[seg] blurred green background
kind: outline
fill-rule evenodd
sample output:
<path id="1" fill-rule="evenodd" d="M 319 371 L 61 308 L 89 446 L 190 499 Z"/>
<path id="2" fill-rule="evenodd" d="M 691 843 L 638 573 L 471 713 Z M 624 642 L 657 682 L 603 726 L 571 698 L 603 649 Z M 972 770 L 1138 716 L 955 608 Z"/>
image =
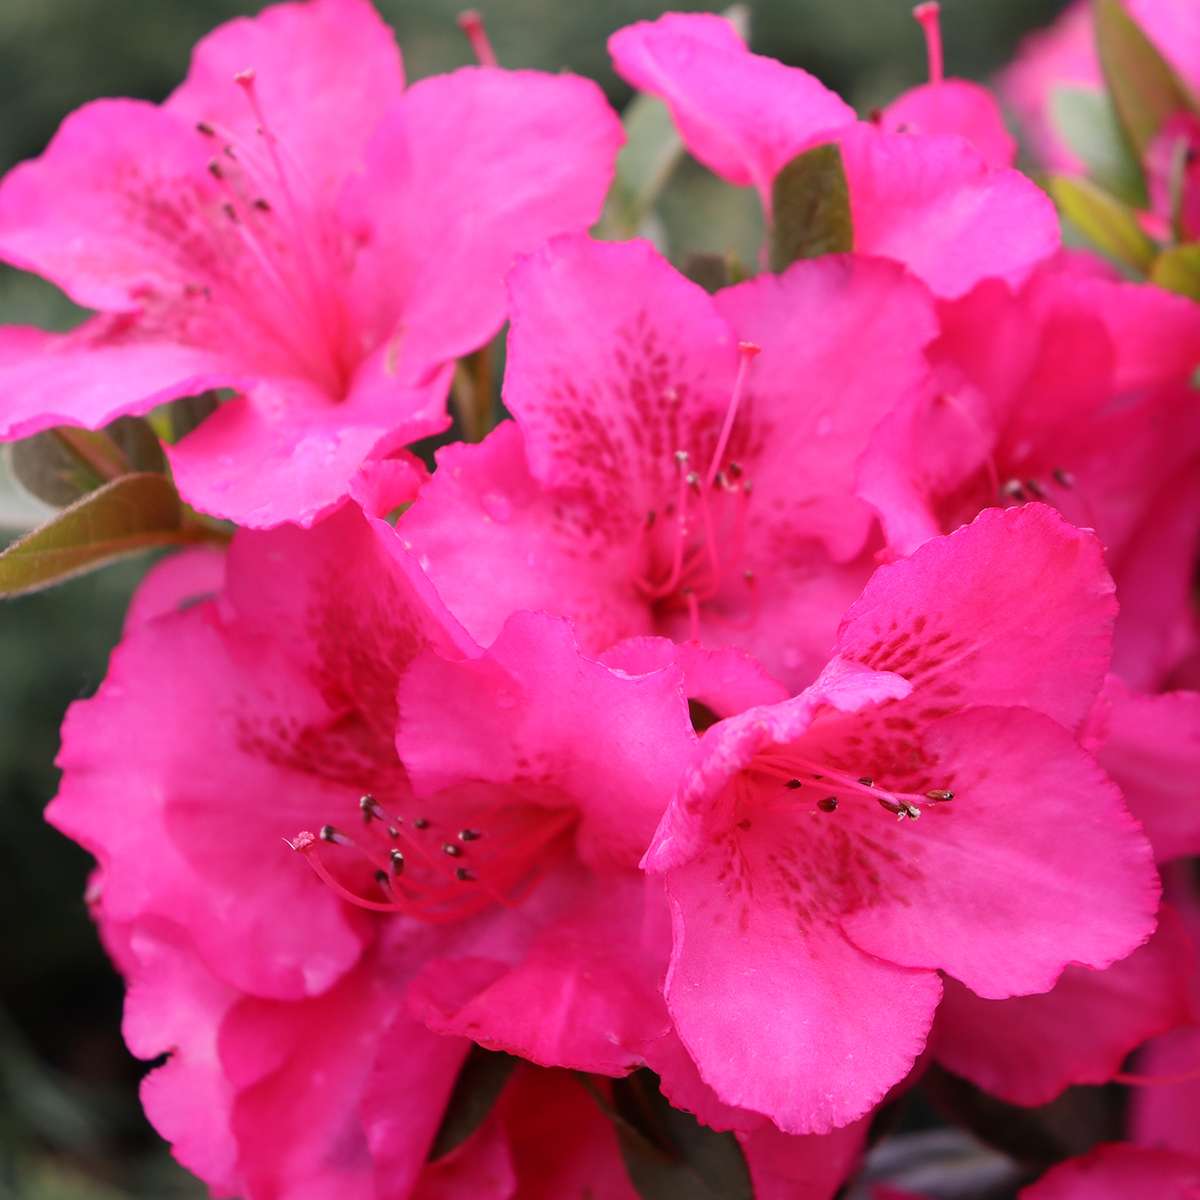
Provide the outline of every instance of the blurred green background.
<path id="1" fill-rule="evenodd" d="M 108 1200 L 122 1196 L 158 1200 L 203 1194 L 201 1189 L 174 1165 L 140 1115 L 135 1088 L 145 1066 L 129 1058 L 119 1038 L 121 989 L 95 939 L 82 902 L 88 857 L 43 824 L 40 811 L 54 790 L 58 721 L 72 699 L 89 694 L 101 679 L 129 595 L 146 563 L 132 563 L 0 607 L 0 910 L 6 935 L 0 943 L 0 1200 Z M 191 44 L 214 24 L 262 6 L 233 0 L 0 0 L 0 170 L 42 150 L 64 113 L 100 94 L 163 98 L 185 73 Z M 906 0 L 755 0 L 750 4 L 753 48 L 812 70 L 864 110 L 924 77 L 923 45 Z M 659 15 L 670 5 L 624 0 L 592 5 L 541 0 L 480 3 L 500 60 L 508 66 L 567 67 L 598 79 L 619 106 L 629 95 L 608 66 L 604 38 L 623 23 Z M 1023 33 L 1050 20 L 1062 0 L 943 0 L 943 23 L 949 73 L 984 78 L 1007 60 Z M 690 162 L 677 174 L 663 203 L 671 251 L 734 249 L 751 256 L 755 206 L 748 193 L 725 189 Z M 467 44 L 455 26 L 456 0 L 382 0 L 380 6 L 399 33 L 411 79 L 470 62 Z M 0 321 L 64 327 L 73 312 L 49 286 L 0 267 Z M 14 520 L 11 503 L 0 493 L 0 525 Z"/>

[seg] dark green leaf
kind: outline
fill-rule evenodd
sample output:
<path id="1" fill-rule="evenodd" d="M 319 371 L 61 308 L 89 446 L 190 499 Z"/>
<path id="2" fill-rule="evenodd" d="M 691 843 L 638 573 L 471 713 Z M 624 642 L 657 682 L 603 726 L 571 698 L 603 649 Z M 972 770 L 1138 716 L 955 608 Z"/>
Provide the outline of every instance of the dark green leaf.
<path id="1" fill-rule="evenodd" d="M 746 1162 L 734 1134 L 719 1133 L 699 1124 L 693 1116 L 672 1107 L 661 1093 L 655 1075 L 643 1069 L 612 1083 L 613 1105 L 617 1119 L 614 1124 L 627 1172 L 635 1189 L 644 1200 L 673 1200 L 685 1196 L 692 1200 L 753 1200 L 754 1192 Z"/>
<path id="2" fill-rule="evenodd" d="M 695 253 L 688 256 L 683 265 L 683 274 L 710 293 L 714 293 L 734 282 L 730 268 L 730 261 L 726 256 L 713 253 Z"/>
<path id="3" fill-rule="evenodd" d="M 1121 123 L 1140 162 L 1148 146 L 1167 119 L 1177 112 L 1196 108 L 1193 98 L 1167 62 L 1129 14 L 1121 0 L 1094 0 L 1094 19 L 1097 48 L 1107 87 Z"/>
<path id="4" fill-rule="evenodd" d="M 104 483 L 104 478 L 86 463 L 51 429 L 14 443 L 8 449 L 12 474 L 25 490 L 38 499 L 58 507 L 66 506 Z"/>
<path id="5" fill-rule="evenodd" d="M 179 398 L 157 408 L 152 415 L 152 422 L 160 436 L 172 445 L 196 428 L 218 408 L 221 393 L 211 390 L 196 395 Z"/>
<path id="6" fill-rule="evenodd" d="M 1050 107 L 1053 123 L 1074 153 L 1085 165 L 1088 176 L 1103 188 L 1135 208 L 1145 208 L 1147 200 L 1145 184 L 1140 166 L 1132 154 L 1109 94 L 1076 87 L 1063 87 L 1053 90 Z"/>
<path id="7" fill-rule="evenodd" d="M 182 508 L 172 483 L 162 475 L 141 473 L 122 476 L 85 496 L 45 524 L 10 545 L 0 555 L 0 597 L 35 591 L 146 548 L 196 541 L 205 535 L 182 528 Z"/>
<path id="8" fill-rule="evenodd" d="M 1200 301 L 1200 244 L 1189 244 L 1164 251 L 1155 259 L 1150 271 L 1150 280 L 1166 289 Z"/>
<path id="9" fill-rule="evenodd" d="M 777 174 L 772 191 L 771 268 L 780 272 L 796 261 L 826 254 L 850 252 L 853 248 L 853 229 L 848 188 L 839 147 L 829 144 L 815 147 L 796 156 Z"/>
<path id="10" fill-rule="evenodd" d="M 125 456 L 130 472 L 149 472 L 163 474 L 167 473 L 167 464 L 160 440 L 149 423 L 143 418 L 131 416 L 121 416 L 103 430 Z"/>
<path id="11" fill-rule="evenodd" d="M 1140 272 L 1148 271 L 1155 256 L 1155 245 L 1141 228 L 1134 213 L 1114 197 L 1088 180 L 1056 175 L 1049 180 L 1049 189 L 1061 212 L 1095 247 L 1120 262 Z"/>
<path id="12" fill-rule="evenodd" d="M 459 1074 L 428 1157 L 433 1160 L 443 1157 L 465 1141 L 482 1123 L 496 1102 L 518 1060 L 505 1053 L 487 1051 L 475 1045 L 469 1053 Z"/>

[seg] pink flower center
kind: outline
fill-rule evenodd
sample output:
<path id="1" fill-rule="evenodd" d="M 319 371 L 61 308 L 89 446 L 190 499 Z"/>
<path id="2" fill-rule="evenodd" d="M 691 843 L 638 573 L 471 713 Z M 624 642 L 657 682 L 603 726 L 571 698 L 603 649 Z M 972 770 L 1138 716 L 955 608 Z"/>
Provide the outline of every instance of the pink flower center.
<path id="1" fill-rule="evenodd" d="M 362 827 L 355 835 L 328 824 L 315 834 L 304 830 L 287 844 L 302 855 L 319 878 L 341 898 L 360 908 L 383 913 L 400 913 L 433 923 L 448 923 L 466 919 L 494 905 L 512 906 L 528 892 L 556 842 L 577 820 L 573 810 L 506 805 L 472 809 L 470 825 L 426 816 L 402 815 L 386 809 L 371 794 L 361 797 Z"/>
<path id="2" fill-rule="evenodd" d="M 252 139 L 208 122 L 198 122 L 196 132 L 219 150 L 207 165 L 223 196 L 218 214 L 217 245 L 225 249 L 226 269 L 214 271 L 204 283 L 185 285 L 184 300 L 200 310 L 200 319 L 211 321 L 213 312 L 224 308 L 238 322 L 247 322 L 249 336 L 266 339 L 334 398 L 343 396 L 358 358 L 351 344 L 349 319 L 339 284 L 350 268 L 350 252 L 333 221 L 315 204 L 319 192 L 267 121 L 257 92 L 253 70 L 241 72 L 234 78 L 256 122 Z"/>
<path id="3" fill-rule="evenodd" d="M 674 452 L 677 477 L 676 494 L 661 508 L 648 511 L 640 532 L 638 568 L 633 580 L 635 590 L 661 611 L 684 609 L 689 613 L 693 637 L 698 635 L 700 605 L 715 598 L 740 571 L 743 584 L 753 594 L 754 572 L 740 567 L 744 554 L 747 510 L 753 487 L 741 464 L 726 458 L 750 363 L 761 349 L 751 342 L 739 343 L 739 364 L 731 397 L 710 461 L 703 473 L 696 470 L 686 449 Z"/>

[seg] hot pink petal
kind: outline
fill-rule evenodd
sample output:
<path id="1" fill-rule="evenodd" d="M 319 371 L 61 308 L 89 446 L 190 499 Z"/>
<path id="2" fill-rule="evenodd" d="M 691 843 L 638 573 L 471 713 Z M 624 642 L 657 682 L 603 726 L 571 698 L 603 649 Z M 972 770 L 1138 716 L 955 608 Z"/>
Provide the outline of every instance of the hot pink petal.
<path id="1" fill-rule="evenodd" d="M 294 174 L 291 186 L 309 200 L 331 202 L 346 176 L 361 167 L 365 147 L 382 114 L 402 97 L 404 81 L 401 57 L 392 32 L 368 0 L 318 0 L 304 4 L 276 4 L 252 18 L 244 17 L 227 22 L 196 44 L 186 81 L 171 94 L 164 107 L 193 123 L 206 122 L 217 131 L 218 145 L 233 136 L 249 148 L 262 141 L 256 130 L 261 120 L 286 153 L 286 169 Z M 246 71 L 252 72 L 259 113 L 254 112 L 244 87 L 234 80 Z M 336 103 L 323 103 L 323 99 L 336 96 Z"/>
<path id="2" fill-rule="evenodd" d="M 776 173 L 795 155 L 855 120 L 854 110 L 807 72 L 749 52 L 728 21 L 718 16 L 700 13 L 670 13 L 653 22 L 641 22 L 620 30 L 608 40 L 617 73 L 639 89 L 661 97 L 668 105 L 690 151 L 712 170 L 733 184 L 755 186 L 769 211 L 771 183 Z"/>
<path id="3" fill-rule="evenodd" d="M 884 858 L 875 866 L 884 883 L 874 904 L 848 913 L 841 921 L 854 944 L 899 965 L 942 968 L 981 996 L 995 999 L 1050 990 L 1068 962 L 1103 968 L 1131 953 L 1153 931 L 1159 888 L 1150 849 L 1122 802 L 1120 793 L 1060 726 L 1034 712 L 978 708 L 938 720 L 929 730 L 924 749 L 934 757 L 933 774 L 955 793 L 954 805 L 933 806 L 923 821 L 898 824 L 893 841 L 899 861 Z M 1086 902 L 1092 915 L 1085 924 L 1075 919 L 1078 905 Z"/>
<path id="4" fill-rule="evenodd" d="M 1115 677 L 1109 677 L 1100 704 L 1103 732 L 1095 752 L 1101 764 L 1121 788 L 1132 813 L 1141 821 L 1159 862 L 1200 853 L 1200 803 L 1193 784 L 1200 761 L 1200 693 L 1182 692 L 1149 695 L 1132 691 Z"/>
<path id="5" fill-rule="evenodd" d="M 370 146 L 365 176 L 347 196 L 347 216 L 366 231 L 368 252 L 361 255 L 356 268 L 359 319 L 381 338 L 390 338 L 401 376 L 473 350 L 495 332 L 505 315 L 504 276 L 517 255 L 528 253 L 554 234 L 586 228 L 599 214 L 622 139 L 621 125 L 594 83 L 581 78 L 468 67 L 450 75 L 426 79 L 414 85 L 380 127 Z"/>
<path id="6" fill-rule="evenodd" d="M 1000 108 L 994 96 L 984 87 L 963 79 L 947 79 L 913 88 L 901 94 L 882 111 L 881 127 L 890 132 L 908 132 L 928 134 L 953 134 L 966 138 L 992 167 L 1012 167 L 1016 154 L 1016 141 L 1006 128 Z"/>
<path id="7" fill-rule="evenodd" d="M 1200 1115 L 1200 1079 L 1195 1076 L 1200 1067 L 1200 1028 L 1193 1026 L 1170 1032 L 1150 1042 L 1136 1059 L 1137 1072 L 1153 1081 L 1134 1090 L 1131 1100 L 1129 1124 L 1131 1136 L 1139 1145 L 1196 1154 L 1195 1132 Z"/>
<path id="8" fill-rule="evenodd" d="M 1188 987 L 1192 953 L 1185 929 L 1174 911 L 1164 906 L 1154 937 L 1127 958 L 1102 971 L 1069 966 L 1049 993 L 1000 1001 L 982 1000 L 954 980 L 948 981 L 933 1034 L 937 1058 L 946 1067 L 1007 1102 L 1030 1106 L 1048 1103 L 1071 1084 L 1102 1084 L 1113 1078 L 1130 1052 L 1146 1039 L 1189 1020 L 1191 1011 Z"/>
<path id="9" fill-rule="evenodd" d="M 843 656 L 863 661 L 881 671 L 898 671 L 911 678 L 928 705 L 945 708 L 963 703 L 1028 706 L 1073 727 L 1086 717 L 1105 675 L 1115 608 L 1112 582 L 1104 567 L 1100 546 L 1092 534 L 1074 528 L 1047 506 L 1034 504 L 1015 510 L 986 509 L 968 526 L 924 545 L 908 559 L 879 568 L 843 622 L 836 649 Z M 1044 663 L 1072 664 L 1070 671 L 1044 671 Z"/>
<path id="10" fill-rule="evenodd" d="M 748 415 L 757 452 L 748 468 L 755 491 L 768 496 L 787 494 L 791 501 L 780 517 L 772 511 L 752 510 L 748 517 L 747 556 L 752 559 L 756 551 L 764 558 L 806 537 L 823 539 L 835 559 L 850 559 L 862 549 L 873 520 L 865 504 L 850 498 L 859 459 L 875 426 L 899 401 L 928 382 L 929 368 L 923 351 L 938 333 L 930 294 L 896 265 L 846 255 L 796 263 L 781 276 L 763 276 L 717 294 L 716 306 L 741 339 L 761 346 L 749 377 Z M 872 339 L 871 354 L 865 361 L 859 351 L 864 329 L 886 330 L 886 335 Z"/>
<path id="11" fill-rule="evenodd" d="M 1200 1159 L 1163 1150 L 1150 1150 L 1123 1144 L 1105 1144 L 1084 1156 L 1053 1167 L 1041 1180 L 1020 1192 L 1021 1200 L 1128 1200 L 1136 1196 L 1152 1196 L 1159 1200 L 1193 1200 L 1200 1188 Z"/>
<path id="12" fill-rule="evenodd" d="M 982 280 L 995 277 L 1015 286 L 1024 281 L 1038 263 L 1056 252 L 1060 243 L 1058 220 L 1052 202 L 1035 184 L 1012 169 L 993 170 L 970 144 L 958 137 L 892 134 L 861 124 L 838 136 L 850 191 L 855 251 L 899 260 L 940 296 L 951 298 L 963 295 Z"/>
<path id="13" fill-rule="evenodd" d="M 258 529 L 290 521 L 307 527 L 328 514 L 344 498 L 363 461 L 371 454 L 440 430 L 447 424 L 444 400 L 450 377 L 448 368 L 438 372 L 431 384 L 423 388 L 378 387 L 373 379 L 352 390 L 342 404 L 332 405 L 324 394 L 303 380 L 282 380 L 226 402 L 197 429 L 167 451 L 180 494 L 198 510 Z"/>
<path id="14" fill-rule="evenodd" d="M 578 849 L 585 863 L 632 868 L 637 863 L 695 743 L 680 672 L 671 665 L 636 677 L 582 657 L 566 621 L 524 612 L 511 617 L 493 647 L 479 659 L 455 663 L 431 653 L 415 661 L 401 681 L 399 703 L 404 716 L 396 744 L 418 794 L 428 796 L 460 783 L 485 784 L 526 804 L 556 808 L 568 805 L 579 810 Z"/>
<path id="15" fill-rule="evenodd" d="M 225 573 L 225 555 L 223 551 L 201 545 L 174 553 L 158 563 L 146 574 L 133 597 L 126 614 L 123 630 L 126 635 L 153 620 L 208 599 L 222 589 Z"/>
<path id="16" fill-rule="evenodd" d="M 863 1151 L 869 1122 L 863 1119 L 824 1135 L 790 1136 L 768 1126 L 751 1133 L 738 1135 L 748 1163 L 754 1184 L 756 1200 L 831 1200 L 854 1169 Z"/>
<path id="17" fill-rule="evenodd" d="M 447 606 L 482 645 L 494 641 L 510 614 L 523 610 L 559 613 L 570 616 L 586 649 L 599 651 L 626 637 L 652 631 L 652 613 L 630 583 L 629 547 L 613 543 L 605 553 L 594 545 L 529 473 L 521 433 L 515 422 L 503 422 L 479 445 L 457 443 L 438 451 L 438 468 L 419 499 L 397 526 L 402 537 L 410 543 Z M 481 577 L 490 580 L 487 588 L 479 587 Z"/>
<path id="18" fill-rule="evenodd" d="M 507 1135 L 494 1112 L 473 1135 L 446 1155 L 426 1164 L 410 1200 L 514 1200 L 517 1182 Z"/>

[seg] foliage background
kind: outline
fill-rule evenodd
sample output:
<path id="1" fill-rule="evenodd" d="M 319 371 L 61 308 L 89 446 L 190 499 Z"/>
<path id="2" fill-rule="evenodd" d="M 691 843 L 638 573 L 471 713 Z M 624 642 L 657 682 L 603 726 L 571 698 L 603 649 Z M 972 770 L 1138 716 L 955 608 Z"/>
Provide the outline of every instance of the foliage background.
<path id="1" fill-rule="evenodd" d="M 96 940 L 81 900 L 89 858 L 42 823 L 41 810 L 54 790 L 58 724 L 68 703 L 95 690 L 119 632 L 124 606 L 146 563 L 138 561 L 0 607 L 0 913 L 6 936 L 0 940 L 0 1200 L 158 1200 L 201 1195 L 203 1190 L 174 1165 L 140 1115 L 135 1088 L 145 1068 L 127 1055 L 119 1039 L 121 989 Z M 64 114 L 97 95 L 127 95 L 159 100 L 183 77 L 191 45 L 216 23 L 261 7 L 241 0 L 0 0 L 0 170 L 41 151 Z M 751 0 L 752 43 L 755 50 L 810 69 L 864 110 L 924 77 L 923 47 L 907 0 Z M 633 20 L 654 17 L 672 6 L 635 0 L 588 4 L 566 0 L 483 0 L 482 9 L 500 60 L 508 66 L 567 67 L 598 79 L 618 106 L 629 96 L 608 65 L 603 41 L 612 30 Z M 1049 20 L 1063 0 L 945 0 L 942 14 L 949 72 L 982 79 L 1009 59 L 1022 33 Z M 748 194 L 717 186 L 697 166 L 685 164 L 663 200 L 670 249 L 754 251 L 755 207 Z M 470 62 L 466 42 L 453 24 L 460 0 L 380 0 L 380 7 L 398 31 L 411 79 Z M 66 327 L 77 315 L 49 286 L 0 267 L 0 322 Z M 0 542 L 13 535 L 0 526 Z"/>

